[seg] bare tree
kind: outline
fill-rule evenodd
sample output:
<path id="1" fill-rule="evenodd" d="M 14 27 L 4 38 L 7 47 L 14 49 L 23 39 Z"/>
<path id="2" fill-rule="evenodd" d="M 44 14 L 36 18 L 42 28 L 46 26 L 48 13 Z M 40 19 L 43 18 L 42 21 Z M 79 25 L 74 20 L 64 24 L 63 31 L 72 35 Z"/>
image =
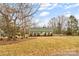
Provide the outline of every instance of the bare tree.
<path id="1" fill-rule="evenodd" d="M 37 11 L 39 7 L 39 5 L 38 4 L 34 5 L 36 4 L 30 4 L 26 3 L 28 4 L 23 3 L 25 4 L 20 3 L 22 4 L 17 4 L 18 8 L 17 8 L 19 13 L 17 15 L 18 19 L 19 17 L 20 23 L 21 24 L 19 24 L 23 34 L 22 34 L 25 38 L 25 34 L 29 32 L 28 31 L 31 25 L 31 21 L 32 17 Z"/>
<path id="2" fill-rule="evenodd" d="M 15 32 L 12 30 L 14 30 L 13 26 L 14 26 L 12 22 L 12 14 L 15 13 L 15 9 L 10 7 L 10 5 L 8 4 L 0 4 L 0 13 L 3 18 L 4 22 L 4 26 L 3 27 L 5 28 L 1 29 L 5 32 L 6 36 L 8 36 L 8 39 L 10 39 Z"/>
<path id="3" fill-rule="evenodd" d="M 5 27 L 4 25 L 5 29 L 6 30 L 4 30 L 8 37 L 8 38 L 12 37 L 15 38 L 17 31 L 16 33 L 17 29 L 17 26 L 21 28 L 19 29 L 22 29 L 23 32 L 22 32 L 24 35 L 22 36 L 26 37 L 24 36 L 25 34 L 27 30 L 25 29 L 28 29 L 30 25 L 31 21 L 31 17 L 35 14 L 39 7 L 39 5 L 35 7 L 35 5 L 33 4 L 25 3 L 11 4 L 6 4 L 2 3 L 4 4 L 0 4 L 0 15 L 4 18 L 5 22 Z"/>
<path id="4" fill-rule="evenodd" d="M 52 27 L 54 32 L 57 33 L 61 33 L 64 28 L 65 24 L 64 26 L 64 23 L 66 19 L 66 17 L 64 16 L 59 16 L 57 17 L 53 17 L 49 22 L 49 26 Z"/>

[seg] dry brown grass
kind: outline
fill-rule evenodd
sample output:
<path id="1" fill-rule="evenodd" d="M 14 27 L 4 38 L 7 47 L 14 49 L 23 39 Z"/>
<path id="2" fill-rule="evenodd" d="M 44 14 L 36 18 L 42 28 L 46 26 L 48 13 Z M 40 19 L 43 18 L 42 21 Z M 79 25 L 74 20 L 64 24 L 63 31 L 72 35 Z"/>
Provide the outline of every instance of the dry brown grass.
<path id="1" fill-rule="evenodd" d="M 54 36 L 50 37 L 31 37 L 23 41 L 12 44 L 2 45 L 0 45 L 0 55 L 4 55 L 2 56 L 7 55 L 12 56 L 10 55 L 15 56 L 25 56 L 30 55 L 28 56 L 33 55 L 34 57 L 34 55 L 38 56 L 37 55 L 41 56 L 42 54 L 43 56 L 47 55 L 51 56 L 49 55 L 79 55 L 79 36 Z"/>

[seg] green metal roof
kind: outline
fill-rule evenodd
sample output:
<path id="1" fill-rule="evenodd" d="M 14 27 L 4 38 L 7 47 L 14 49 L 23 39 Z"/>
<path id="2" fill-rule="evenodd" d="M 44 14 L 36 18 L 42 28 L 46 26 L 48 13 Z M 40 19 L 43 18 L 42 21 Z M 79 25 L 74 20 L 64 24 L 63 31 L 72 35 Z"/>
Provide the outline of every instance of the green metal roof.
<path id="1" fill-rule="evenodd" d="M 51 28 L 31 28 L 30 27 L 29 32 L 53 32 L 53 29 Z"/>

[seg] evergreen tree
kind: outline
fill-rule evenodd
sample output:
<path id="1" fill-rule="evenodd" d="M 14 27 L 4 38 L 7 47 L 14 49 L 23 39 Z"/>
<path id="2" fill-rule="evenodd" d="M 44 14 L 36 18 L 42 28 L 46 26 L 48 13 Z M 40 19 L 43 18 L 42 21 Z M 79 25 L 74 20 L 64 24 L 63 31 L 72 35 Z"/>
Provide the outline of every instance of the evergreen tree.
<path id="1" fill-rule="evenodd" d="M 76 18 L 72 15 L 69 17 L 68 23 L 67 34 L 73 35 L 77 35 L 78 26 L 78 22 Z"/>

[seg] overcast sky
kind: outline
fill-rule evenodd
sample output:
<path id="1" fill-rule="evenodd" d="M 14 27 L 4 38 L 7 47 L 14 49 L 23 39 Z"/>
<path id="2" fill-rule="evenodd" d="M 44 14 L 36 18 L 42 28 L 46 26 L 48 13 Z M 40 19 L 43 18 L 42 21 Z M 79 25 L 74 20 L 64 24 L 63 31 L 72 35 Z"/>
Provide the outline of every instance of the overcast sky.
<path id="1" fill-rule="evenodd" d="M 34 16 L 35 16 L 34 19 L 34 21 L 39 22 L 39 26 L 41 26 L 46 25 L 51 18 L 62 15 L 69 16 L 69 15 L 73 15 L 77 18 L 79 19 L 79 4 L 75 3 L 42 3 L 38 11 Z"/>

